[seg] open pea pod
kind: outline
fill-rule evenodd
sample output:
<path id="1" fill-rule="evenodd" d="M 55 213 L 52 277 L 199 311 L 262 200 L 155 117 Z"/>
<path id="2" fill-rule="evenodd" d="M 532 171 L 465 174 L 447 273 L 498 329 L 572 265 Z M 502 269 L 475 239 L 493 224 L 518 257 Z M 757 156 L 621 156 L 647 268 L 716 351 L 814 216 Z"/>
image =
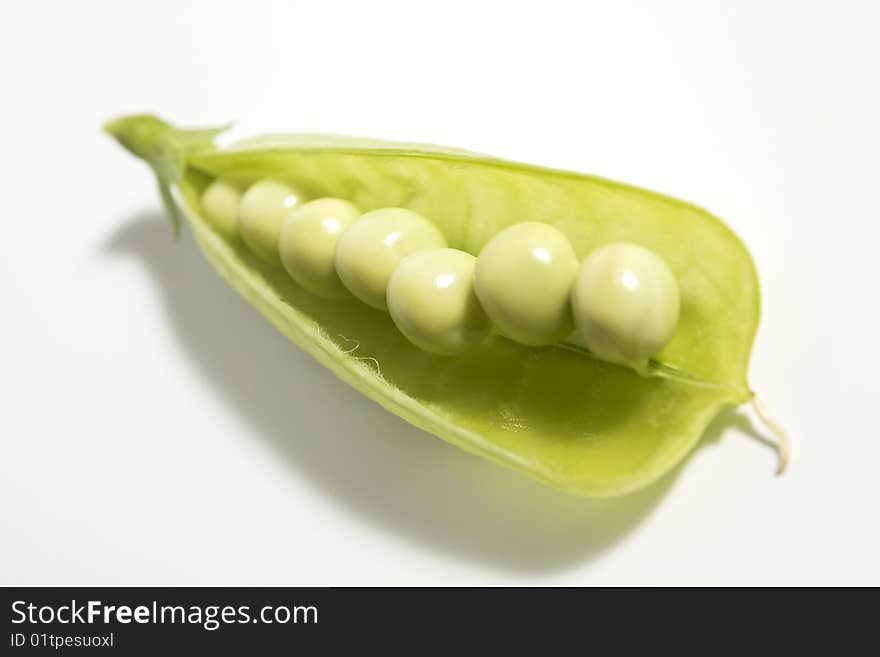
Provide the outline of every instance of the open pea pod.
<path id="1" fill-rule="evenodd" d="M 351 138 L 298 135 L 257 138 L 220 150 L 212 142 L 219 130 L 179 130 L 150 115 L 124 117 L 107 124 L 106 130 L 154 167 L 171 218 L 177 215 L 168 186 L 176 185 L 185 216 L 205 256 L 221 276 L 290 339 L 355 388 L 405 420 L 460 447 L 516 469 L 557 488 L 585 496 L 610 496 L 641 488 L 672 468 L 692 447 L 719 410 L 751 400 L 747 377 L 748 360 L 759 317 L 759 288 L 752 260 L 740 240 L 720 221 L 700 208 L 662 195 L 596 177 L 510 162 L 449 148 Z M 247 182 L 282 176 L 308 197 L 340 197 L 366 211 L 391 206 L 410 208 L 428 217 L 443 232 L 450 246 L 475 254 L 499 230 L 522 221 L 551 223 L 568 237 L 579 259 L 602 244 L 624 241 L 640 244 L 660 255 L 673 271 L 681 292 L 680 320 L 673 338 L 654 359 L 648 376 L 594 359 L 582 351 L 559 346 L 530 348 L 496 335 L 464 357 L 435 356 L 416 348 L 399 333 L 388 314 L 354 300 L 324 300 L 302 290 L 282 270 L 255 258 L 240 241 L 226 239 L 214 231 L 200 212 L 200 197 L 209 182 L 220 175 Z"/>

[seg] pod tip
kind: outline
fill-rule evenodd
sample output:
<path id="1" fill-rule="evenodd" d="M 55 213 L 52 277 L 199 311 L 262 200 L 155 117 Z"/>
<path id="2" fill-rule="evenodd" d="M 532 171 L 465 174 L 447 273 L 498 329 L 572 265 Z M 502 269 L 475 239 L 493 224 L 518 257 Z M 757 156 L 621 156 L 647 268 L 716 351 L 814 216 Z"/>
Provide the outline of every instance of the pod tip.
<path id="1" fill-rule="evenodd" d="M 755 412 L 764 424 L 773 434 L 776 439 L 777 463 L 775 474 L 779 476 L 783 474 L 789 464 L 791 456 L 791 444 L 787 432 L 770 415 L 767 409 L 754 392 L 752 390 L 750 402 Z"/>

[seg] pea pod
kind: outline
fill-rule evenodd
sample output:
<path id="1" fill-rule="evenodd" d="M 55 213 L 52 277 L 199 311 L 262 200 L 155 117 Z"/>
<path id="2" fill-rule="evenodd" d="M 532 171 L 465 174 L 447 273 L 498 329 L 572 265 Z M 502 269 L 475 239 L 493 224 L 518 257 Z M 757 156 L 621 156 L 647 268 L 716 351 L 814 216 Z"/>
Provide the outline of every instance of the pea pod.
<path id="1" fill-rule="evenodd" d="M 290 339 L 355 388 L 405 420 L 460 447 L 516 469 L 557 488 L 585 496 L 612 496 L 648 485 L 683 458 L 719 411 L 753 399 L 747 380 L 748 360 L 759 317 L 759 285 L 750 255 L 732 231 L 709 213 L 685 202 L 601 178 L 511 162 L 449 148 L 351 138 L 295 135 L 251 139 L 221 150 L 212 143 L 219 130 L 180 130 L 148 114 L 112 120 L 104 128 L 128 149 L 153 165 L 172 221 L 178 216 L 168 188 L 176 185 L 181 206 L 202 252 L 221 276 Z M 365 212 L 385 207 L 404 207 L 430 218 L 452 248 L 476 255 L 496 233 L 517 222 L 538 221 L 552 225 L 568 238 L 579 260 L 605 243 L 630 242 L 649 248 L 668 264 L 677 281 L 681 297 L 679 320 L 673 336 L 641 374 L 597 359 L 582 349 L 564 344 L 532 348 L 495 334 L 465 356 L 438 356 L 413 346 L 396 328 L 389 314 L 352 298 L 325 299 L 301 289 L 282 268 L 254 255 L 240 240 L 212 227 L 202 214 L 201 197 L 210 181 L 223 178 L 249 184 L 266 178 L 286 180 L 307 198 L 335 197 L 349 201 Z"/>

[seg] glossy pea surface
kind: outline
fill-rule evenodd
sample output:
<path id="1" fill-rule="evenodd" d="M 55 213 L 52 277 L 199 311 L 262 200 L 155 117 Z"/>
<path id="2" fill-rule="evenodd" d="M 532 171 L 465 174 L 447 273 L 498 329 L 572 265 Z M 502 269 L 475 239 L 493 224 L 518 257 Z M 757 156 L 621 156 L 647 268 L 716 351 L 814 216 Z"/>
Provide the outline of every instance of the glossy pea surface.
<path id="1" fill-rule="evenodd" d="M 604 246 L 589 254 L 581 266 L 572 293 L 572 303 L 577 324 L 587 347 L 598 357 L 611 362 L 630 365 L 640 370 L 646 369 L 648 359 L 657 353 L 672 338 L 678 321 L 680 301 L 676 279 L 664 261 L 651 251 L 637 244 L 618 243 Z"/>
<path id="2" fill-rule="evenodd" d="M 337 274 L 335 263 L 336 249 L 341 236 L 360 214 L 357 207 L 345 200 L 333 198 L 323 198 L 307 202 L 291 211 L 284 220 L 279 239 L 279 253 L 282 264 L 291 277 L 305 289 L 314 294 L 328 298 L 342 298 L 350 295 Z"/>
<path id="3" fill-rule="evenodd" d="M 578 264 L 574 251 L 565 235 L 550 225 L 536 222 L 526 222 L 504 229 L 489 241 L 479 254 L 475 270 L 475 289 L 484 309 L 503 334 L 520 343 L 532 346 L 550 345 L 562 340 L 573 328 L 569 298 Z"/>
<path id="4" fill-rule="evenodd" d="M 278 246 L 282 224 L 285 217 L 301 200 L 300 195 L 290 185 L 278 180 L 267 179 L 256 182 L 248 188 L 241 198 L 239 213 L 241 237 L 251 251 L 265 261 L 274 264 L 280 264 Z"/>
<path id="5" fill-rule="evenodd" d="M 343 233 L 336 250 L 336 270 L 344 286 L 366 304 L 378 309 L 386 309 L 386 291 L 392 272 L 404 257 L 420 250 L 446 247 L 446 241 L 442 234 L 430 221 L 420 214 L 404 208 L 389 207 L 372 211 L 361 216 Z"/>
<path id="6" fill-rule="evenodd" d="M 241 183 L 229 178 L 221 178 L 213 181 L 206 189 L 202 196 L 202 208 L 206 218 L 218 233 L 229 239 L 237 237 L 239 233 L 239 212 L 243 191 Z"/>
<path id="7" fill-rule="evenodd" d="M 487 337 L 492 324 L 481 306 L 473 288 L 473 275 L 476 259 L 473 255 L 456 249 L 441 248 L 420 251 L 408 256 L 401 261 L 392 274 L 387 291 L 387 305 L 392 318 L 398 328 L 412 343 L 428 352 L 449 356 L 461 354 L 471 349 Z"/>

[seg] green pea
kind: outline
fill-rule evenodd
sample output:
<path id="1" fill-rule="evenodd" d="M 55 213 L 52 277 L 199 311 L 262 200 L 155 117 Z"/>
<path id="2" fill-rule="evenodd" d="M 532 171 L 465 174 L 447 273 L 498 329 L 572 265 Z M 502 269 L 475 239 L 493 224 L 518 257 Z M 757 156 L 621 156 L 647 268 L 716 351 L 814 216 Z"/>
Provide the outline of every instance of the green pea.
<path id="1" fill-rule="evenodd" d="M 285 219 L 280 233 L 279 252 L 282 264 L 291 277 L 305 289 L 314 294 L 328 298 L 343 298 L 350 295 L 336 273 L 335 258 L 338 241 L 343 233 L 361 213 L 353 204 L 341 199 L 323 198 L 308 202 L 294 209 Z"/>
<path id="2" fill-rule="evenodd" d="M 584 261 L 577 276 L 572 293 L 572 303 L 577 324 L 587 348 L 600 358 L 608 361 L 631 366 L 638 370 L 646 370 L 649 357 L 654 355 L 671 339 L 678 321 L 680 303 L 678 286 L 675 277 L 664 261 L 651 251 L 639 245 L 627 243 L 617 243 L 604 246 L 591 253 Z"/>
<path id="3" fill-rule="evenodd" d="M 415 345 L 426 351 L 442 355 L 456 355 L 465 352 L 481 342 L 489 333 L 491 323 L 480 305 L 473 288 L 473 275 L 476 257 L 457 249 L 439 248 L 419 251 L 402 259 L 392 274 L 387 291 L 387 305 L 392 318 L 399 330 Z"/>
<path id="4" fill-rule="evenodd" d="M 237 238 L 239 234 L 239 212 L 242 195 L 242 185 L 233 179 L 227 178 L 218 178 L 208 186 L 202 196 L 202 209 L 206 218 L 217 231 L 227 239 Z"/>
<path id="5" fill-rule="evenodd" d="M 550 225 L 536 222 L 527 222 L 508 227 L 492 238 L 480 252 L 475 269 L 475 289 L 484 309 L 503 334 L 520 343 L 533 346 L 554 344 L 570 333 L 573 327 L 569 299 L 578 264 L 574 251 L 566 236 Z"/>
<path id="6" fill-rule="evenodd" d="M 389 280 L 393 271 L 402 258 L 421 249 L 446 247 L 446 241 L 441 232 L 425 217 L 408 209 L 391 207 L 372 211 L 361 216 L 344 232 L 337 245 L 336 258 L 336 271 L 345 287 L 365 303 L 379 309 L 386 309 L 386 293 Z"/>
<path id="7" fill-rule="evenodd" d="M 300 201 L 300 195 L 290 186 L 277 180 L 268 179 L 252 184 L 242 196 L 239 214 L 241 238 L 254 254 L 269 263 L 280 264 L 278 248 L 279 238 L 282 224 L 285 217 Z"/>

